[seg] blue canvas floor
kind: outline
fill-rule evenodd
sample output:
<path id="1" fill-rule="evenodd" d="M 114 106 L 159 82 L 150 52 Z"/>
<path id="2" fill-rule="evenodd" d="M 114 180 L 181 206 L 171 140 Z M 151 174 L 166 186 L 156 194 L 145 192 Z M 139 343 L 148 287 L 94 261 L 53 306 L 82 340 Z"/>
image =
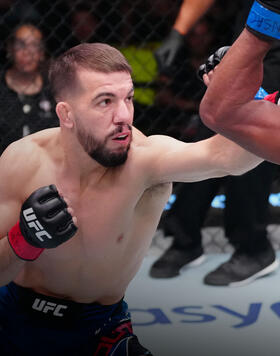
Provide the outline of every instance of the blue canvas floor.
<path id="1" fill-rule="evenodd" d="M 270 275 L 257 280 L 247 286 L 239 287 L 215 287 L 203 285 L 203 276 L 229 258 L 230 254 L 208 254 L 205 262 L 200 266 L 187 269 L 178 277 L 170 279 L 153 279 L 149 277 L 148 272 L 151 265 L 158 256 L 149 253 L 144 260 L 142 267 L 128 289 L 126 297 L 132 316 L 135 332 L 139 338 L 141 343 L 152 351 L 154 356 L 262 356 L 266 355 L 273 356 L 280 356 L 280 269 Z"/>

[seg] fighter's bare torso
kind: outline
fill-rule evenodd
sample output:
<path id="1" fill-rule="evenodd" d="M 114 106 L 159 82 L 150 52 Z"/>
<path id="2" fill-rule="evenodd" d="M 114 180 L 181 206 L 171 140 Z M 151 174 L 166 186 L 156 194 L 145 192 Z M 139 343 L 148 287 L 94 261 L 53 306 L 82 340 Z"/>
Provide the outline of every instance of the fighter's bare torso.
<path id="1" fill-rule="evenodd" d="M 54 249 L 45 250 L 37 261 L 27 262 L 14 281 L 19 284 L 26 287 L 30 287 L 39 292 L 86 303 L 95 301 L 105 304 L 111 304 L 117 302 L 124 294 L 127 286 L 138 270 L 149 246 L 165 204 L 171 192 L 171 184 L 163 184 L 151 186 L 145 170 L 148 166 L 147 151 L 145 147 L 145 137 L 136 130 L 126 163 L 118 168 L 109 169 L 102 177 L 98 176 L 94 172 L 85 179 L 76 177 L 78 172 L 65 172 L 64 167 L 64 156 L 62 148 L 59 142 L 59 129 L 51 129 L 33 136 L 33 144 L 39 147 L 40 155 L 36 172 L 30 172 L 28 183 L 24 182 L 21 200 L 23 201 L 36 189 L 44 185 L 55 184 L 60 192 L 70 203 L 78 220 L 78 231 L 73 238 Z M 37 152 L 33 159 L 38 160 Z"/>

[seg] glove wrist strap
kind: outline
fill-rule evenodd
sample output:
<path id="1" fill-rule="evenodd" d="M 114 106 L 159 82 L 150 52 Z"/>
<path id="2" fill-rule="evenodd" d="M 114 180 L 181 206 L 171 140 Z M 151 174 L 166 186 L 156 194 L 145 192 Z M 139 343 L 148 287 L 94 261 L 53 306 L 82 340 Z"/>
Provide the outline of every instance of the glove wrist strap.
<path id="1" fill-rule="evenodd" d="M 266 39 L 280 39 L 280 14 L 269 9 L 265 7 L 255 0 L 251 8 L 246 24 L 247 29 L 257 35 Z"/>
<path id="2" fill-rule="evenodd" d="M 170 38 L 172 38 L 178 41 L 183 42 L 184 40 L 185 35 L 181 34 L 177 29 L 173 28 L 172 28 L 170 32 Z"/>
<path id="3" fill-rule="evenodd" d="M 41 248 L 38 248 L 31 245 L 25 240 L 20 229 L 19 222 L 17 222 L 15 226 L 9 231 L 8 236 L 8 240 L 15 254 L 20 258 L 27 261 L 33 261 L 38 258 L 43 251 L 45 249 Z"/>

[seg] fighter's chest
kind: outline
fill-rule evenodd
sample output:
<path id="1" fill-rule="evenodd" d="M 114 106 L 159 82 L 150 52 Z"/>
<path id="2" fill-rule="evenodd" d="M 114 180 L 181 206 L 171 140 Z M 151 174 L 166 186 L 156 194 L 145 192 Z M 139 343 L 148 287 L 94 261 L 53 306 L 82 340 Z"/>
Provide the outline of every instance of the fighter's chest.
<path id="1" fill-rule="evenodd" d="M 131 222 L 135 213 L 135 206 L 137 202 L 137 196 L 121 189 L 109 189 L 105 191 L 100 190 L 88 191 L 78 195 L 74 194 L 67 199 L 73 210 L 73 215 L 77 217 L 78 231 L 79 235 L 84 239 L 94 240 L 96 236 L 98 240 L 111 237 L 117 239 L 119 235 L 126 231 L 128 226 Z"/>

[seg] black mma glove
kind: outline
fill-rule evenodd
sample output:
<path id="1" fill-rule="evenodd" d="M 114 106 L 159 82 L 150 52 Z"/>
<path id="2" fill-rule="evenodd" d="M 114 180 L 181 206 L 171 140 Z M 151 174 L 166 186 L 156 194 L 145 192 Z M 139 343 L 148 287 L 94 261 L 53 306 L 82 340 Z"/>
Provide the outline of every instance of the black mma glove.
<path id="1" fill-rule="evenodd" d="M 217 66 L 221 61 L 224 56 L 227 52 L 229 50 L 230 46 L 226 46 L 219 48 L 215 53 L 209 56 L 206 62 L 200 66 L 197 72 L 197 74 L 200 80 L 203 81 L 203 74 L 207 74 Z M 261 100 L 265 98 L 268 94 L 261 86 L 255 96 L 255 100 Z M 268 98 L 264 99 L 266 100 L 273 101 Z"/>
<path id="2" fill-rule="evenodd" d="M 247 20 L 246 24 L 246 28 L 255 35 L 265 40 L 269 40 L 280 39 L 280 0 L 255 0 L 250 10 Z"/>
<path id="3" fill-rule="evenodd" d="M 203 81 L 203 75 L 208 73 L 215 68 L 215 66 L 219 64 L 224 56 L 227 52 L 229 50 L 230 46 L 225 46 L 220 48 L 215 52 L 215 53 L 208 57 L 206 63 L 202 64 L 199 68 L 197 72 L 199 79 Z"/>
<path id="4" fill-rule="evenodd" d="M 172 29 L 168 36 L 163 42 L 161 46 L 156 50 L 154 54 L 158 65 L 159 72 L 163 72 L 169 69 L 174 61 L 175 58 L 181 46 L 183 45 L 184 41 L 184 35 L 181 35 L 177 30 L 173 29 Z"/>
<path id="5" fill-rule="evenodd" d="M 20 221 L 8 232 L 8 239 L 11 246 L 17 256 L 24 260 L 32 261 L 39 257 L 45 248 L 54 248 L 70 239 L 76 233 L 77 228 L 74 224 L 72 217 L 67 210 L 67 205 L 63 198 L 59 195 L 55 185 L 49 185 L 38 189 L 31 194 L 27 200 L 23 203 L 20 215 Z"/>

